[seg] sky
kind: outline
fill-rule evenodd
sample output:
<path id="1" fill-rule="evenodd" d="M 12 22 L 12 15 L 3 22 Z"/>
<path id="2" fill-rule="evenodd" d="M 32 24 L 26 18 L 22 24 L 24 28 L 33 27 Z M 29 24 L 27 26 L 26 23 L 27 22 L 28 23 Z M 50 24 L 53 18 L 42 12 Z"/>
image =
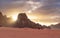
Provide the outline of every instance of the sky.
<path id="1" fill-rule="evenodd" d="M 29 19 L 34 22 L 47 25 L 53 24 L 60 23 L 60 0 L 0 0 L 0 10 L 4 15 L 11 16 L 18 15 L 20 13 L 24 13 L 22 12 L 26 13 Z"/>

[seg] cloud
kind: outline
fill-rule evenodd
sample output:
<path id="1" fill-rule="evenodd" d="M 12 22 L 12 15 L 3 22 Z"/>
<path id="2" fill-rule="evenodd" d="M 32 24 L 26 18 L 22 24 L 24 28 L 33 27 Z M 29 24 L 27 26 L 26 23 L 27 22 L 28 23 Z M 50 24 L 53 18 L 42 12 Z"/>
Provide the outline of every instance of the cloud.
<path id="1" fill-rule="evenodd" d="M 54 23 L 54 22 L 60 22 L 60 11 L 59 11 L 60 10 L 60 0 L 43 0 L 41 2 L 42 3 L 42 7 L 41 7 L 32 12 L 37 14 L 38 13 L 38 15 L 40 14 L 40 16 L 43 15 L 43 18 L 40 17 L 34 20 L 37 20 L 38 19 L 40 22 L 50 22 L 50 23 Z M 39 18 L 41 18 L 40 20 Z M 37 17 L 38 17 L 38 16 Z"/>
<path id="2" fill-rule="evenodd" d="M 40 2 L 29 1 L 25 2 L 31 5 L 31 9 L 28 10 L 28 13 L 30 13 L 38 8 L 42 6 Z"/>
<path id="3" fill-rule="evenodd" d="M 47 14 L 45 15 L 50 14 L 48 15 L 52 14 L 57 15 L 55 14 L 59 15 L 60 13 L 59 14 L 60 10 L 59 12 L 60 8 L 60 5 L 59 0 L 44 0 L 46 1 L 42 1 L 42 7 L 37 9 L 37 10 L 34 11 L 38 13 Z"/>
<path id="4" fill-rule="evenodd" d="M 33 12 L 30 14 L 34 14 L 32 15 L 37 14 L 34 16 L 39 17 L 35 19 L 36 21 L 37 19 L 40 21 L 50 22 L 60 22 L 60 0 L 0 0 L 0 9 L 5 12 L 7 11 L 8 11 L 12 12 L 9 10 L 13 10 L 14 8 L 15 11 L 24 12 Z M 42 14 L 43 18 L 40 17 Z M 9 12 L 7 12 L 7 13 L 8 13 Z M 39 19 L 38 18 L 39 18 L 41 19 Z M 47 20 L 48 20 L 49 21 L 47 21 Z"/>
<path id="5" fill-rule="evenodd" d="M 39 2 L 37 2 L 33 0 L 34 1 L 28 0 L 18 0 L 16 1 L 10 0 L 8 1 L 3 1 L 2 6 L 1 8 L 4 9 L 16 9 L 14 8 L 19 9 L 20 9 L 25 12 L 31 12 L 35 10 L 41 6 L 41 3 Z M 10 2 L 9 3 L 9 1 L 10 1 Z"/>

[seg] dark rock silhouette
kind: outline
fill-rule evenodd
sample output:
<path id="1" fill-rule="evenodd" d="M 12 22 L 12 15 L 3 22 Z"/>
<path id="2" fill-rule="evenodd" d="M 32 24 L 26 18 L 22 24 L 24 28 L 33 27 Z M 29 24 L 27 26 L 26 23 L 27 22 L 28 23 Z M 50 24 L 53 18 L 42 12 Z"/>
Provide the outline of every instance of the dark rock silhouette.
<path id="1" fill-rule="evenodd" d="M 35 23 L 28 19 L 28 18 L 25 13 L 20 13 L 18 16 L 18 18 L 15 25 L 17 25 L 14 27 L 19 27 L 20 28 L 25 27 L 32 28 L 36 28 L 41 29 L 43 27 L 40 25 Z"/>
<path id="2" fill-rule="evenodd" d="M 7 26 L 7 16 L 2 14 L 2 12 L 0 12 L 0 26 L 5 26 L 3 27 Z"/>
<path id="3" fill-rule="evenodd" d="M 28 23 L 28 19 L 25 13 L 22 13 L 18 15 L 18 18 L 16 24 L 17 24 L 16 28 L 17 26 L 20 27 L 25 27 Z"/>
<path id="4" fill-rule="evenodd" d="M 10 27 L 23 28 L 28 28 L 41 29 L 45 29 L 46 28 L 50 29 L 50 27 L 40 25 L 40 24 L 32 22 L 27 16 L 25 13 L 20 13 L 18 16 L 18 18 L 16 22 L 12 23 L 12 19 L 11 18 L 7 18 L 7 16 L 2 14 L 2 12 L 0 12 L 0 27 L 4 26 L 5 27 Z"/>
<path id="5" fill-rule="evenodd" d="M 43 28 L 41 29 L 51 29 L 51 27 L 49 26 L 44 25 L 42 26 Z"/>
<path id="6" fill-rule="evenodd" d="M 54 25 L 52 24 L 50 27 L 53 29 L 60 29 L 60 23 Z"/>
<path id="7" fill-rule="evenodd" d="M 0 11 L 0 25 L 1 27 L 4 23 L 4 17 Z"/>

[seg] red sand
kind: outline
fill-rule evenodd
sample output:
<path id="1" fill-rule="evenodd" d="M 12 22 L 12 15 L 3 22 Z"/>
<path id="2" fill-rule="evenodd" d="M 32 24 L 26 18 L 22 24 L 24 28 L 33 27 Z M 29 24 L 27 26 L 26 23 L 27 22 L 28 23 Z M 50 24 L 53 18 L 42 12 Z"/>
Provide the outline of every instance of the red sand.
<path id="1" fill-rule="evenodd" d="M 0 27 L 0 38 L 60 38 L 60 30 L 41 30 L 35 29 L 23 28 L 10 28 L 4 27 Z"/>

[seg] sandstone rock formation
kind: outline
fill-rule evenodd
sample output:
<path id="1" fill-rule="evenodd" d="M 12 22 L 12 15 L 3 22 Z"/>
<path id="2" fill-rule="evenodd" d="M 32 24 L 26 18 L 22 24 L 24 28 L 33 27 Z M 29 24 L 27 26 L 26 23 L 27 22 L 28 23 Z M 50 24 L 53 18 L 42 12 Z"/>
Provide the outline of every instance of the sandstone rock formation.
<path id="1" fill-rule="evenodd" d="M 40 28 L 38 29 L 42 28 L 42 26 L 33 22 L 30 20 L 28 18 L 25 13 L 20 13 L 18 16 L 18 18 L 15 25 L 17 25 L 14 27 L 24 28 L 22 27 L 34 28 Z"/>

